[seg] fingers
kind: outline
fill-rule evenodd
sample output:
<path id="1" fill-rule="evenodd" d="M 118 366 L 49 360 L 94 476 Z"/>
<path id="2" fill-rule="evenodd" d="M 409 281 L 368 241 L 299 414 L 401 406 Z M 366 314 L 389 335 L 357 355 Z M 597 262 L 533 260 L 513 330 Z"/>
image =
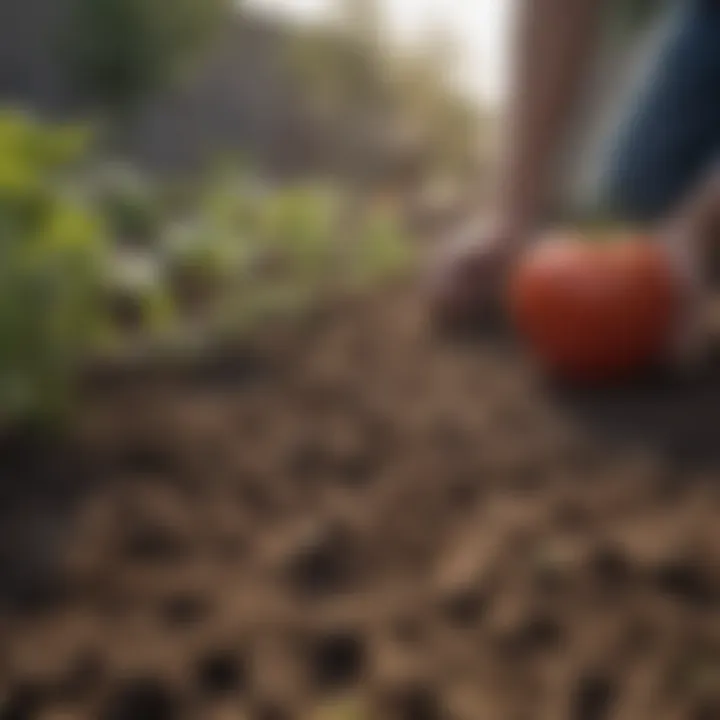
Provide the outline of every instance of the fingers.
<path id="1" fill-rule="evenodd" d="M 674 330 L 671 335 L 666 354 L 666 360 L 679 370 L 693 370 L 705 361 L 709 345 L 705 309 L 707 305 L 707 287 L 701 253 L 695 238 L 689 231 L 689 226 L 683 223 L 677 223 L 665 229 L 661 236 L 661 240 L 675 269 L 680 296 L 680 302 Z"/>
<path id="2" fill-rule="evenodd" d="M 430 277 L 431 299 L 434 317 L 447 326 L 473 326 L 478 328 L 484 325 L 495 326 L 502 315 L 502 303 L 508 271 L 516 252 L 517 242 L 507 233 L 482 220 L 475 220 L 465 226 L 457 233 L 442 244 L 437 255 L 433 258 Z"/>

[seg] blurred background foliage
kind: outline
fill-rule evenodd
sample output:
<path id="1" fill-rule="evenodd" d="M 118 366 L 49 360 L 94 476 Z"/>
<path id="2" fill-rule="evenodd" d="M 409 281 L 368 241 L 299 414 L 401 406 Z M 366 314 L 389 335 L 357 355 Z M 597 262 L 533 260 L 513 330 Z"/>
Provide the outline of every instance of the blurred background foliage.
<path id="1" fill-rule="evenodd" d="M 167 352 L 187 356 L 189 346 L 203 352 L 215 336 L 242 338 L 275 319 L 293 320 L 344 294 L 361 292 L 405 273 L 413 264 L 408 197 L 439 177 L 463 179 L 482 170 L 479 138 L 483 114 L 451 85 L 453 40 L 436 31 L 421 47 L 399 50 L 388 43 L 378 0 L 338 0 L 339 15 L 325 25 L 297 27 L 253 16 L 238 3 L 224 0 L 56 0 L 66 4 L 65 22 L 48 26 L 57 42 L 27 49 L 28 63 L 44 51 L 54 72 L 63 67 L 66 81 L 47 96 L 64 100 L 48 112 L 42 95 L 51 85 L 27 86 L 20 111 L 14 94 L 0 84 L 0 99 L 8 106 L 0 115 L 0 427 L 18 420 L 63 418 L 85 368 L 101 359 Z M 287 177 L 265 162 L 259 144 L 241 133 L 219 153 L 206 157 L 204 172 L 159 174 L 114 140 L 133 133 L 135 120 L 178 89 L 192 87 L 198 76 L 206 79 L 182 113 L 170 112 L 159 125 L 160 136 L 172 137 L 177 121 L 200 110 L 222 115 L 221 99 L 233 88 L 236 116 L 213 119 L 230 126 L 247 111 L 259 128 L 292 136 L 290 120 L 300 118 L 309 126 L 288 149 L 313 136 L 312 156 L 326 154 L 330 161 L 302 166 Z M 226 87 L 207 70 L 224 37 L 233 51 L 226 77 L 248 81 Z M 259 47 L 236 47 L 236 33 L 249 30 Z M 15 43 L 18 63 L 24 61 L 25 44 Z M 36 2 L 32 9 L 39 24 L 45 18 Z M 25 8 L 21 0 L 9 0 L 20 14 Z M 284 92 L 284 106 L 270 102 Z M 269 136 L 269 145 L 277 147 L 281 137 Z M 279 106 L 288 112 L 277 124 Z"/>
<path id="2" fill-rule="evenodd" d="M 70 18 L 65 35 L 62 39 L 62 49 L 67 58 L 75 85 L 83 101 L 90 106 L 98 106 L 110 112 L 124 114 L 134 109 L 150 93 L 175 78 L 177 73 L 211 41 L 213 33 L 231 10 L 231 0 L 98 0 L 72 0 Z"/>
<path id="3" fill-rule="evenodd" d="M 280 185 L 263 184 L 250 170 L 221 170 L 198 181 L 182 210 L 152 181 L 124 165 L 95 159 L 88 149 L 90 136 L 82 127 L 45 124 L 24 113 L 0 113 L 0 424 L 17 418 L 54 419 L 69 409 L 75 384 L 87 361 L 139 349 L 184 354 L 211 339 L 214 333 L 240 338 L 268 320 L 297 318 L 334 294 L 360 291 L 408 269 L 413 251 L 398 212 L 384 205 L 367 202 L 358 210 L 351 194 L 332 184 L 306 180 Z"/>
<path id="4" fill-rule="evenodd" d="M 53 415 L 64 410 L 69 400 L 70 385 L 80 359 L 100 330 L 99 300 L 106 247 L 102 217 L 84 201 L 72 175 L 85 147 L 84 133 L 75 127 L 47 128 L 20 113 L 7 113 L 0 119 L 0 419 L 37 412 Z"/>
<path id="5" fill-rule="evenodd" d="M 318 111 L 358 133 L 375 131 L 377 141 L 391 158 L 397 158 L 400 168 L 411 166 L 413 178 L 437 171 L 450 172 L 466 171 L 476 168 L 480 157 L 482 111 L 470 99 L 456 90 L 451 82 L 456 61 L 454 39 L 444 33 L 442 27 L 436 28 L 416 48 L 400 50 L 391 46 L 385 35 L 381 4 L 376 0 L 342 0 L 338 21 L 329 28 L 317 28 L 297 34 L 289 39 L 289 61 L 295 78 Z M 338 32 L 337 25 L 347 31 Z"/>
<path id="6" fill-rule="evenodd" d="M 69 4 L 67 19 L 58 35 L 58 61 L 66 66 L 74 97 L 82 109 L 103 118 L 123 132 L 132 132 L 134 122 L 146 106 L 170 87 L 189 89 L 214 52 L 220 54 L 225 44 L 234 45 L 235 67 L 222 69 L 247 78 L 246 91 L 227 85 L 227 93 L 239 93 L 232 102 L 266 107 L 265 125 L 278 127 L 276 133 L 293 133 L 292 120 L 278 124 L 270 97 L 287 94 L 286 115 L 296 115 L 297 132 L 317 137 L 315 153 L 321 155 L 337 148 L 328 165 L 349 175 L 387 175 L 389 166 L 414 167 L 413 177 L 439 166 L 453 171 L 478 162 L 478 119 L 482 112 L 452 86 L 454 39 L 437 30 L 412 51 L 393 48 L 386 35 L 381 3 L 376 0 L 338 0 L 338 12 L 324 24 L 301 28 L 255 16 L 236 2 L 221 0 L 57 0 Z M 203 79 L 191 111 L 200 104 L 199 112 L 210 112 L 221 90 L 218 86 L 221 70 L 216 69 Z M 267 88 L 258 88 L 252 76 L 262 77 L 269 72 Z M 260 39 L 272 25 L 268 40 L 250 39 L 243 29 Z M 249 151 L 257 158 L 257 148 L 235 147 Z"/>

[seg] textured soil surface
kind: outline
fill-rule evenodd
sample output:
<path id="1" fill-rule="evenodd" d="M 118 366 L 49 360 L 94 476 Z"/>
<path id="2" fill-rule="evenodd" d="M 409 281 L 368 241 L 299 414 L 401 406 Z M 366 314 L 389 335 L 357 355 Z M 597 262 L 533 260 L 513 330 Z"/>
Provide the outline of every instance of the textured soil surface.
<path id="1" fill-rule="evenodd" d="M 536 375 L 509 341 L 501 338 L 445 342 L 427 330 L 418 300 L 403 289 L 369 301 L 344 304 L 302 334 L 275 342 L 256 356 L 231 357 L 191 372 L 140 373 L 93 382 L 70 438 L 52 445 L 25 436 L 6 439 L 0 450 L 0 720 L 333 719 L 462 720 L 713 720 L 720 711 L 720 369 L 681 381 L 655 377 L 602 394 L 556 388 Z"/>

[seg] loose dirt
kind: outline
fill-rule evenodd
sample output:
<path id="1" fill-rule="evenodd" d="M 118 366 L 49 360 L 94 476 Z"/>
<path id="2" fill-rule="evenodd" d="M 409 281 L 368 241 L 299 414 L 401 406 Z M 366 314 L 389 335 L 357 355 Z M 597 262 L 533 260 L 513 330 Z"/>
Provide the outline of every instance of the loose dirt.
<path id="1" fill-rule="evenodd" d="M 507 338 L 442 340 L 425 325 L 422 304 L 403 288 L 363 301 L 342 303 L 303 331 L 270 342 L 256 355 L 238 354 L 193 370 L 111 374 L 90 384 L 69 437 L 52 443 L 21 435 L 6 439 L 0 450 L 0 719 L 203 720 L 361 719 L 556 720 L 709 720 L 720 716 L 720 370 L 683 380 L 653 376 L 603 394 L 557 387 L 540 377 Z"/>

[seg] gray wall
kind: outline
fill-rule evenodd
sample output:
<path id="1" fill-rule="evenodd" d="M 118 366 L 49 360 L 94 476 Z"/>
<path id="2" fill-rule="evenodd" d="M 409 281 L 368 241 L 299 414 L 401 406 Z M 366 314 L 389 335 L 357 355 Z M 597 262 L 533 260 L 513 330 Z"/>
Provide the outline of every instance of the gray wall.
<path id="1" fill-rule="evenodd" d="M 70 91 L 62 66 L 58 61 L 60 28 L 63 27 L 69 3 L 65 0 L 0 0 L 0 100 L 11 103 L 29 104 L 45 112 L 60 111 L 68 106 Z"/>
<path id="2" fill-rule="evenodd" d="M 239 17 L 228 24 L 193 71 L 169 89 L 149 99 L 131 124 L 121 129 L 121 151 L 150 170 L 162 172 L 191 171 L 225 151 L 249 154 L 262 164 L 279 171 L 290 171 L 308 164 L 313 157 L 321 157 L 323 130 L 305 117 L 295 89 L 280 62 L 280 48 L 284 35 L 283 29 L 263 19 Z M 59 51 L 59 44 L 71 0 L 0 0 L 0 104 L 28 106 L 46 116 L 72 116 L 76 108 L 71 85 Z"/>

